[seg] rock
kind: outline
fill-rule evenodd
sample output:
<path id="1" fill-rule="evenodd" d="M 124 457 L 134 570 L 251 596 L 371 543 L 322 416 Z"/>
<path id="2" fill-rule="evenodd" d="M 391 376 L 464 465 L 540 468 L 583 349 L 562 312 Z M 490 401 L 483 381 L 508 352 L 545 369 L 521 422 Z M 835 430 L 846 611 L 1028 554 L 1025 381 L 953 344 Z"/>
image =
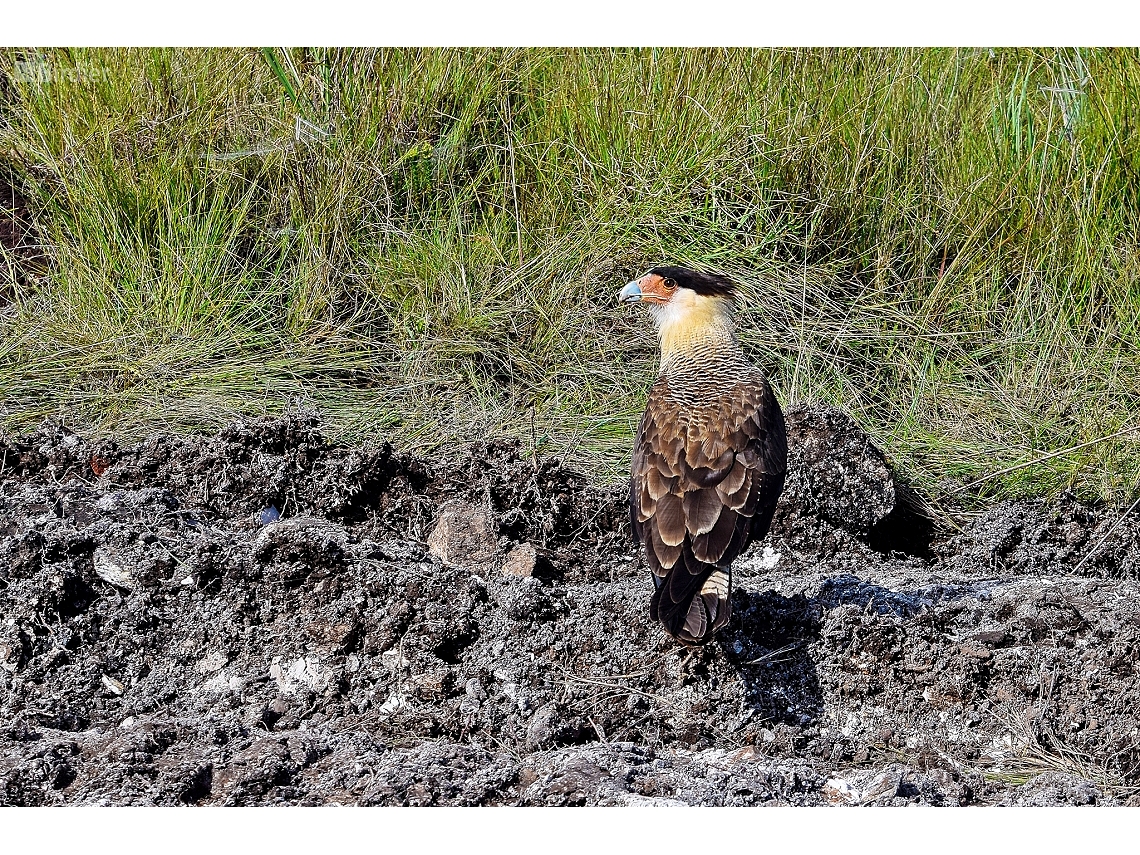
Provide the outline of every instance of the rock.
<path id="1" fill-rule="evenodd" d="M 101 681 L 104 687 L 113 694 L 120 697 L 125 691 L 124 685 L 116 679 L 104 674 L 101 677 Z"/>
<path id="2" fill-rule="evenodd" d="M 4 635 L 0 637 L 0 667 L 9 672 L 14 673 L 25 665 L 30 657 L 31 639 L 27 634 L 15 627 L 14 619 L 9 618 L 8 624 L 4 629 Z"/>
<path id="3" fill-rule="evenodd" d="M 409 666 L 409 662 L 402 654 L 398 648 L 394 648 L 381 653 L 381 660 L 391 673 L 397 674 L 404 670 Z"/>
<path id="4" fill-rule="evenodd" d="M 734 563 L 734 569 L 755 572 L 766 572 L 776 568 L 783 556 L 781 552 L 777 552 L 766 544 L 759 553 L 753 551 L 743 556 Z"/>
<path id="5" fill-rule="evenodd" d="M 846 777 L 837 777 L 827 780 L 822 790 L 824 797 L 830 804 L 841 805 L 863 805 L 886 799 L 891 799 L 898 793 L 905 767 L 893 765 L 878 773 L 867 770 L 849 773 Z"/>
<path id="6" fill-rule="evenodd" d="M 536 750 L 553 746 L 560 727 L 562 715 L 556 704 L 548 703 L 538 709 L 532 717 L 527 727 L 526 740 L 527 747 L 532 750 Z"/>
<path id="7" fill-rule="evenodd" d="M 899 770 L 889 769 L 873 777 L 862 789 L 862 796 L 860 802 L 869 803 L 878 799 L 894 797 L 899 790 L 902 774 Z"/>
<path id="8" fill-rule="evenodd" d="M 261 712 L 260 721 L 271 729 L 285 716 L 289 713 L 292 707 L 288 697 L 280 695 L 264 707 Z"/>
<path id="9" fill-rule="evenodd" d="M 549 702 L 536 710 L 527 726 L 525 742 L 527 747 L 532 751 L 552 748 L 556 746 L 583 742 L 593 734 L 593 728 L 579 716 L 571 716 L 563 706 L 555 702 Z"/>
<path id="10" fill-rule="evenodd" d="M 467 697 L 480 701 L 486 700 L 488 696 L 481 682 L 478 678 L 472 678 L 465 682 L 465 693 Z"/>
<path id="11" fill-rule="evenodd" d="M 502 565 L 501 571 L 504 576 L 519 578 L 534 578 L 549 581 L 559 576 L 547 551 L 536 547 L 527 541 L 513 548 L 507 555 Z"/>
<path id="12" fill-rule="evenodd" d="M 95 509 L 103 513 L 112 513 L 118 510 L 123 503 L 123 493 L 119 491 L 112 491 L 101 496 L 95 503 Z"/>
<path id="13" fill-rule="evenodd" d="M 274 547 L 296 540 L 321 540 L 330 541 L 343 549 L 347 548 L 348 538 L 345 527 L 319 517 L 299 516 L 272 521 L 264 525 L 258 533 L 254 544 L 255 550 L 260 556 Z"/>
<path id="14" fill-rule="evenodd" d="M 410 702 L 408 698 L 405 694 L 398 692 L 394 692 L 388 698 L 378 709 L 378 714 L 387 715 L 397 712 L 410 706 Z"/>
<path id="15" fill-rule="evenodd" d="M 499 553 L 496 526 L 488 513 L 466 502 L 455 500 L 443 504 L 437 522 L 426 542 L 430 552 L 446 564 L 466 567 L 474 570 L 486 568 L 496 564 Z"/>
<path id="16" fill-rule="evenodd" d="M 856 804 L 859 797 L 859 791 L 849 782 L 840 778 L 834 778 L 826 781 L 822 791 L 829 804 Z"/>
<path id="17" fill-rule="evenodd" d="M 132 590 L 136 587 L 137 581 L 134 575 L 121 558 L 112 551 L 104 547 L 98 547 L 93 554 L 93 563 L 96 574 L 105 581 L 117 587 Z"/>
<path id="18" fill-rule="evenodd" d="M 218 695 L 232 693 L 240 693 L 246 682 L 238 675 L 229 675 L 222 669 L 216 673 L 198 688 L 199 692 L 209 695 Z"/>
<path id="19" fill-rule="evenodd" d="M 524 578 L 533 577 L 538 559 L 538 555 L 534 547 L 529 542 L 513 548 L 508 554 L 502 566 L 502 573 L 506 575 Z"/>
<path id="20" fill-rule="evenodd" d="M 286 669 L 279 661 L 273 662 L 270 668 L 270 675 L 284 695 L 295 695 L 299 689 L 305 688 L 315 691 L 321 691 L 328 687 L 332 674 L 321 662 L 319 657 L 310 655 L 293 660 Z"/>

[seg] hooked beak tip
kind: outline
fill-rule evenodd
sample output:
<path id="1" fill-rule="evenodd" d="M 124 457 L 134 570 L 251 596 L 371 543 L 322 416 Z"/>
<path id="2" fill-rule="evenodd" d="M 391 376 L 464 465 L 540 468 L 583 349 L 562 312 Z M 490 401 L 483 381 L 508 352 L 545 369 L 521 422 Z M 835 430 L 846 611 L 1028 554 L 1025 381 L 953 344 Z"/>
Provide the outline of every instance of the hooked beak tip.
<path id="1" fill-rule="evenodd" d="M 620 291 L 618 297 L 619 301 L 623 303 L 630 303 L 639 301 L 642 297 L 642 292 L 638 283 L 636 281 L 626 284 Z"/>

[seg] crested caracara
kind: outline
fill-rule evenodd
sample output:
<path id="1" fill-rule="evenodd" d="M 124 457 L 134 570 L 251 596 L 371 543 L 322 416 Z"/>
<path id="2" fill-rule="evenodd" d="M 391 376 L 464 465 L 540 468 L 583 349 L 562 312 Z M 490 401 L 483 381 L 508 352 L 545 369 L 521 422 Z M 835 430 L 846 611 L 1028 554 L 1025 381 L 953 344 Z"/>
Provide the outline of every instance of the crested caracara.
<path id="1" fill-rule="evenodd" d="M 643 544 L 655 586 L 650 608 L 652 618 L 661 622 L 668 633 L 685 644 L 703 644 L 730 620 L 731 564 L 751 542 L 766 535 L 785 480 L 787 452 L 784 417 L 765 375 L 747 360 L 736 339 L 733 318 L 733 284 L 723 277 L 674 266 L 656 267 L 620 290 L 620 301 L 647 303 L 657 327 L 661 353 L 659 374 L 649 393 L 647 406 L 636 433 L 631 466 L 630 509 L 634 539 Z"/>

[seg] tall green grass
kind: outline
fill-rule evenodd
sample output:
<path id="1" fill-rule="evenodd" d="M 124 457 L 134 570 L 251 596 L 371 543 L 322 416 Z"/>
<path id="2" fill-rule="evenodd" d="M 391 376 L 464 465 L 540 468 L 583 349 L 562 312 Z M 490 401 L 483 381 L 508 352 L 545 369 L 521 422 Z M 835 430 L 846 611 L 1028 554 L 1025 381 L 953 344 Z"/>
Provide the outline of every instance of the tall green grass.
<path id="1" fill-rule="evenodd" d="M 652 263 L 674 261 L 726 271 L 743 283 L 742 338 L 786 402 L 823 401 L 849 410 L 907 473 L 936 495 L 1010 468 L 967 492 L 1014 494 L 1071 488 L 1121 501 L 1140 481 L 1140 431 L 1021 466 L 1140 423 L 1140 54 L 1133 50 L 248 50 L 8 51 L 0 55 L 0 173 L 28 198 L 48 258 L 21 284 L 12 279 L 0 337 L 0 415 L 11 430 L 54 415 L 120 434 L 207 426 L 238 413 L 279 410 L 297 400 L 318 406 L 340 434 L 384 434 L 405 445 L 440 449 L 500 431 L 586 462 L 599 479 L 618 476 L 654 369 L 654 340 L 646 317 L 616 305 L 615 289 Z"/>

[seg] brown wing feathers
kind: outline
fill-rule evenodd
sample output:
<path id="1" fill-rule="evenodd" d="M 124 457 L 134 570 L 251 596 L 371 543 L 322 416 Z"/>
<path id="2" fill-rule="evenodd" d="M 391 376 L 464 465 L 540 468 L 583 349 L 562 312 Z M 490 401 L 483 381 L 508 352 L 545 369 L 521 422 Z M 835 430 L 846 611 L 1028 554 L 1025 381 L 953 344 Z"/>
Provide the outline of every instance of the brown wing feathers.
<path id="1" fill-rule="evenodd" d="M 655 385 L 635 441 L 630 494 L 631 518 L 635 537 L 645 544 L 647 558 L 656 586 L 650 612 L 673 635 L 692 644 L 705 641 L 729 619 L 729 565 L 753 540 L 766 534 L 783 483 L 786 449 L 782 414 L 765 380 L 741 386 L 712 406 L 683 408 L 669 396 L 667 381 L 663 377 Z"/>

